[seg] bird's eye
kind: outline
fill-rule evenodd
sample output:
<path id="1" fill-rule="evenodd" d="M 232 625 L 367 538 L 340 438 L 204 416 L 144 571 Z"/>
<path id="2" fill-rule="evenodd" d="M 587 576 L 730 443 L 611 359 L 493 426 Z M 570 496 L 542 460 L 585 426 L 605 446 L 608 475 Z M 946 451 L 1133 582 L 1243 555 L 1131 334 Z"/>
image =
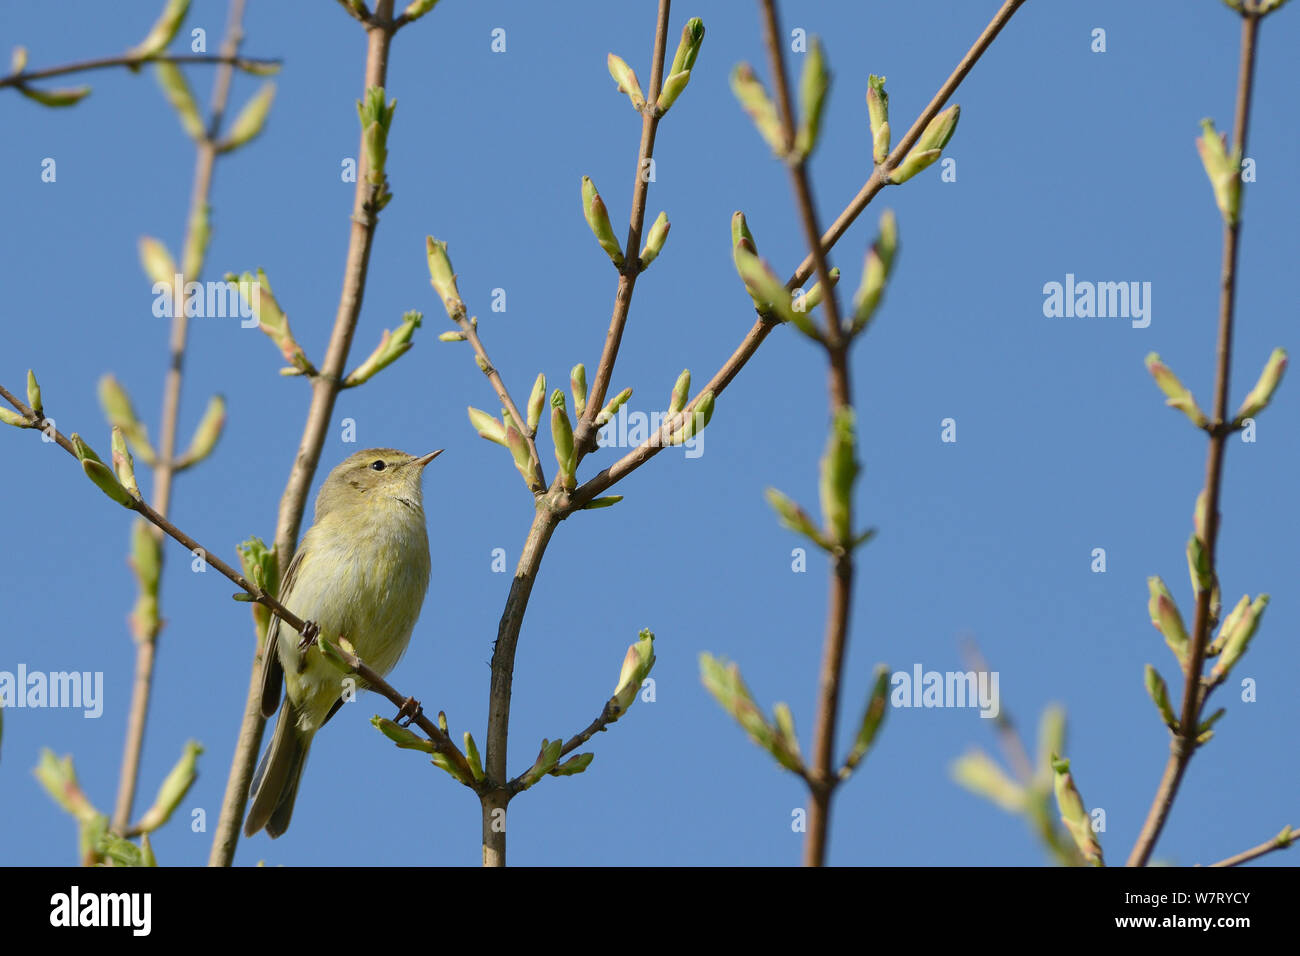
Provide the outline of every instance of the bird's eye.
<path id="1" fill-rule="evenodd" d="M 386 467 L 386 463 L 382 460 L 377 460 L 371 463 L 370 468 L 376 471 L 383 471 Z"/>

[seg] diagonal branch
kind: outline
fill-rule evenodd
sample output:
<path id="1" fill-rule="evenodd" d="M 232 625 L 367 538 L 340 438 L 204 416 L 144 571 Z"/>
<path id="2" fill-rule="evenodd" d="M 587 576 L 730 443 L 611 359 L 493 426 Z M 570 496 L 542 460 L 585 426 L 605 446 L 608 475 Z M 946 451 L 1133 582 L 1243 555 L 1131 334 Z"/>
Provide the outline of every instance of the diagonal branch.
<path id="1" fill-rule="evenodd" d="M 1257 846 L 1210 865 L 1215 868 L 1224 868 L 1237 866 L 1263 856 L 1272 851 L 1289 848 L 1295 841 L 1297 829 L 1287 825 L 1279 835 Z"/>

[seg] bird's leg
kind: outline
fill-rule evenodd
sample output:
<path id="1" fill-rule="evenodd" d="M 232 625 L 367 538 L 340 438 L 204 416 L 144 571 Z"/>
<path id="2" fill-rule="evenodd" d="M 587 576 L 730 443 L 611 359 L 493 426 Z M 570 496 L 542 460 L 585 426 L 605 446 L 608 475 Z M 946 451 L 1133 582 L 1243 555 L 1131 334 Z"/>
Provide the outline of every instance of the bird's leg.
<path id="1" fill-rule="evenodd" d="M 412 697 L 408 697 L 402 704 L 399 709 L 396 721 L 400 726 L 407 727 L 416 719 L 423 714 L 421 703 Z"/>
<path id="2" fill-rule="evenodd" d="M 319 625 L 312 621 L 305 621 L 301 639 L 297 646 L 298 650 L 303 651 L 316 644 L 320 631 Z"/>

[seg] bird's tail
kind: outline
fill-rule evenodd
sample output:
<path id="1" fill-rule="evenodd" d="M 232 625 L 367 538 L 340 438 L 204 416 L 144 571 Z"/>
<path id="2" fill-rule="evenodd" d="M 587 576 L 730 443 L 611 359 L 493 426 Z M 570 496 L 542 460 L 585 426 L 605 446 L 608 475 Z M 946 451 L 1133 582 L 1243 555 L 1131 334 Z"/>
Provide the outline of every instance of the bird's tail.
<path id="1" fill-rule="evenodd" d="M 313 733 L 305 733 L 298 728 L 298 714 L 286 695 L 281 705 L 276 727 L 271 742 L 258 767 L 251 786 L 251 804 L 244 827 L 244 834 L 250 837 L 264 827 L 271 838 L 276 838 L 287 830 L 291 818 L 298 787 Z"/>

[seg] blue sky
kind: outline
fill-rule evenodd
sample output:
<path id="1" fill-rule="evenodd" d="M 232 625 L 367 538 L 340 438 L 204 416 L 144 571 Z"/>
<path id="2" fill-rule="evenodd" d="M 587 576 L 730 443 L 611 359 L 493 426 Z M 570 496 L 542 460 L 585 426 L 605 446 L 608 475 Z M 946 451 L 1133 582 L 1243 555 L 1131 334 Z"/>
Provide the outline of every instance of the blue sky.
<path id="1" fill-rule="evenodd" d="M 1106 858 L 1122 863 L 1145 817 L 1167 754 L 1167 736 L 1142 688 L 1143 664 L 1156 664 L 1180 693 L 1171 657 L 1146 617 L 1146 577 L 1162 574 L 1190 618 L 1184 547 L 1204 469 L 1205 438 L 1166 406 L 1142 364 L 1153 349 L 1210 405 L 1222 228 L 1193 143 L 1205 116 L 1230 129 L 1240 30 L 1219 2 L 1028 2 L 960 89 L 955 182 L 942 182 L 938 166 L 879 196 L 832 253 L 852 290 L 881 211 L 896 211 L 903 246 L 882 309 L 852 356 L 863 465 L 857 519 L 880 533 L 859 555 L 839 752 L 848 749 L 873 668 L 964 670 L 959 639 L 973 636 L 1000 677 L 1001 703 L 1030 738 L 1047 703 L 1067 706 L 1072 764 L 1086 804 L 1106 810 Z M 411 353 L 339 402 L 318 477 L 359 447 L 448 448 L 425 476 L 434 576 L 410 649 L 389 680 L 484 741 L 491 645 L 511 576 L 491 570 L 498 547 L 513 570 L 533 507 L 505 451 L 474 436 L 464 406 L 497 407 L 467 348 L 435 340 L 449 325 L 427 281 L 424 235 L 447 239 L 463 293 L 508 384 L 521 401 L 539 370 L 558 385 L 579 360 L 594 371 L 613 302 L 615 276 L 580 215 L 580 177 L 593 177 L 622 236 L 633 180 L 640 123 L 605 71 L 614 50 L 648 83 L 654 3 L 445 2 L 393 42 L 388 91 L 399 102 L 388 148 L 392 200 L 379 225 L 353 357 L 359 360 L 408 308 L 426 313 Z M 619 485 L 621 505 L 567 519 L 552 540 L 525 623 L 515 671 L 510 770 L 525 770 L 543 737 L 571 736 L 598 714 L 639 627 L 657 632 L 656 695 L 592 742 L 596 760 L 583 776 L 545 780 L 510 806 L 512 864 L 791 864 L 801 855 L 790 817 L 807 795 L 712 702 L 697 677 L 700 651 L 736 658 L 759 702 L 789 701 L 808 751 L 828 587 L 821 560 L 791 571 L 795 535 L 779 527 L 762 496 L 773 485 L 813 508 L 827 419 L 824 358 L 792 329 L 777 330 L 720 400 L 698 459 L 667 451 Z M 95 382 L 115 373 L 156 435 L 167 339 L 136 255 L 143 234 L 180 247 L 194 151 L 149 74 L 90 73 L 94 94 L 72 110 L 49 110 L 2 90 L 0 172 L 8 218 L 0 261 L 0 383 L 17 392 L 33 366 L 58 426 L 108 450 Z M 7 428 L 0 436 L 0 531 L 8 558 L 0 583 L 0 670 L 104 672 L 104 715 L 61 709 L 6 710 L 0 756 L 0 845 L 7 863 L 73 863 L 76 830 L 30 776 L 42 746 L 72 755 L 90 798 L 111 809 L 131 684 L 129 522 L 58 448 Z M 753 4 L 674 4 L 669 54 L 686 17 L 703 16 L 708 32 L 690 86 L 660 126 L 647 218 L 667 209 L 673 229 L 659 261 L 639 280 L 613 388 L 634 387 L 632 410 L 661 410 L 682 367 L 704 382 L 744 337 L 754 315 L 730 261 L 729 216 L 744 209 L 762 254 L 784 278 L 806 254 L 786 175 L 732 98 L 726 76 L 744 59 L 767 73 Z M 365 37 L 335 3 L 249 3 L 244 53 L 285 59 L 267 131 L 217 165 L 207 277 L 264 267 L 308 354 L 320 360 L 337 305 L 352 196 L 339 165 L 356 154 Z M 1229 711 L 1192 765 L 1155 856 L 1175 863 L 1208 863 L 1259 843 L 1298 818 L 1295 529 L 1300 389 L 1286 380 L 1251 443 L 1229 442 L 1219 567 L 1225 600 L 1267 591 L 1274 599 L 1238 675 L 1257 682 L 1254 703 L 1229 684 L 1214 696 Z M 393 749 L 366 720 L 389 705 L 367 694 L 317 737 L 289 834 L 242 841 L 236 864 L 475 864 L 480 856 L 477 800 L 417 754 Z M 1046 857 L 1022 822 L 955 786 L 949 767 L 969 747 L 997 750 L 991 723 L 969 708 L 891 710 L 873 751 L 834 803 L 832 864 L 1040 864 Z M 196 574 L 178 545 L 167 550 L 157 681 L 137 807 L 141 812 L 190 737 L 206 746 L 196 787 L 154 844 L 162 864 L 205 863 L 211 836 L 188 825 L 194 808 L 216 823 L 254 649 L 248 610 L 215 572 Z M 226 432 L 212 458 L 176 482 L 174 521 L 227 560 L 249 534 L 269 538 L 308 402 L 304 381 L 279 377 L 280 358 L 265 337 L 228 319 L 193 321 L 180 420 L 183 445 L 214 391 L 230 403 Z M 897 140 L 993 14 L 993 1 L 784 4 L 783 25 L 822 35 L 835 78 L 812 171 L 821 220 L 829 223 L 870 173 L 866 75 L 886 74 Z M 1246 191 L 1231 405 L 1235 409 L 1275 345 L 1295 349 L 1293 271 L 1300 140 L 1293 122 L 1300 12 L 1288 7 L 1263 24 L 1249 148 L 1258 178 Z M 24 4 L 0 3 L 0 37 L 39 68 L 127 49 L 145 33 L 158 4 Z M 1151 322 L 1043 316 L 1043 286 L 1075 280 L 1150 283 Z M 196 0 L 189 21 L 218 46 L 226 5 Z M 186 74 L 205 104 L 214 71 L 190 66 Z M 622 453 L 607 448 L 583 465 L 586 478 Z M 236 76 L 235 106 L 261 82 Z M 342 418 L 355 420 L 358 444 L 340 441 Z M 940 442 L 944 418 L 957 421 L 957 442 Z M 1106 549 L 1106 573 L 1091 571 L 1093 548 Z M 44 158 L 56 159 L 57 182 L 41 182 Z M 506 52 L 490 50 L 493 29 L 505 29 Z"/>

